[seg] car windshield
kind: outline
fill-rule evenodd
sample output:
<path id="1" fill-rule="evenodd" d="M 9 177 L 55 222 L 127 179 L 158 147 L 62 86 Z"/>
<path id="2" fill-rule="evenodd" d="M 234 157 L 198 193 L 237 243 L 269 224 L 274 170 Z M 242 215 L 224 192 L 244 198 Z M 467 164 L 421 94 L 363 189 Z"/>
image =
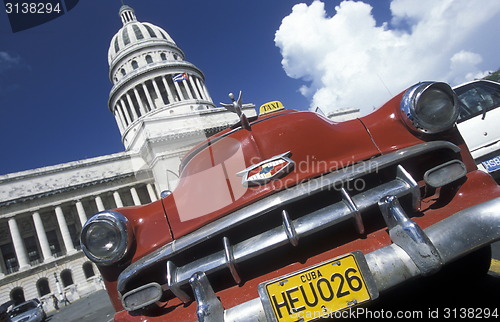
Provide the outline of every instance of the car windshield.
<path id="1" fill-rule="evenodd" d="M 27 302 L 13 308 L 10 313 L 11 316 L 15 316 L 25 312 L 32 309 L 36 308 L 36 303 L 32 302 Z"/>
<path id="2" fill-rule="evenodd" d="M 477 115 L 481 115 L 484 111 L 488 111 L 497 107 L 500 106 L 500 86 L 493 83 L 480 82 L 476 83 L 473 83 L 462 86 L 455 89 L 460 101 L 460 112 L 458 120 L 459 123 Z"/>

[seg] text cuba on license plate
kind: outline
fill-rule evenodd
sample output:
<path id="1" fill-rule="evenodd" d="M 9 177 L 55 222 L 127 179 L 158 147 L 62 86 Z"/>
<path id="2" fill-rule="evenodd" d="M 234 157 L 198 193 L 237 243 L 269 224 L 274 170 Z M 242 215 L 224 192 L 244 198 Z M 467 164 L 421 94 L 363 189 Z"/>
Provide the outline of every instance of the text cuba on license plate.
<path id="1" fill-rule="evenodd" d="M 332 260 L 273 280 L 259 285 L 259 292 L 267 317 L 280 322 L 294 321 L 312 321 L 326 316 L 332 312 L 341 310 L 372 299 L 378 296 L 372 287 L 367 286 L 367 278 L 371 280 L 371 275 L 361 252 L 355 252 Z"/>

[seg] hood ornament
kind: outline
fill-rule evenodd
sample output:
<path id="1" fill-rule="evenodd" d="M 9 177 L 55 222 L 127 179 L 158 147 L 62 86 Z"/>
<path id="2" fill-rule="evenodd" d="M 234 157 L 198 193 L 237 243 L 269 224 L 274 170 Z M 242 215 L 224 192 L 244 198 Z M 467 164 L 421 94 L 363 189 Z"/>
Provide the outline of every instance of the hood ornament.
<path id="1" fill-rule="evenodd" d="M 242 184 L 245 186 L 257 186 L 265 184 L 273 180 L 279 179 L 290 172 L 295 167 L 295 162 L 289 158 L 291 151 L 278 155 L 251 166 L 242 171 L 238 172 L 237 175 L 242 177 Z"/>
<path id="2" fill-rule="evenodd" d="M 234 95 L 233 93 L 229 93 L 228 97 L 232 100 L 232 104 L 219 103 L 228 111 L 236 113 L 240 119 L 240 120 L 242 127 L 248 130 L 251 130 L 251 128 L 248 120 L 245 114 L 243 113 L 242 108 L 242 93 L 240 90 L 239 95 L 237 100 L 235 100 Z"/>

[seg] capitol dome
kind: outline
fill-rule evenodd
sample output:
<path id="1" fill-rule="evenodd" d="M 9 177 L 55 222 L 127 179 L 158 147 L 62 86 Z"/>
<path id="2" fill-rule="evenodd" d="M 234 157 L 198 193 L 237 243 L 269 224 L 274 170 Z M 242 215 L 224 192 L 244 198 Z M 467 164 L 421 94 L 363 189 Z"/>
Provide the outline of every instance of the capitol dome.
<path id="1" fill-rule="evenodd" d="M 180 116 L 193 115 L 199 115 L 203 113 L 210 113 L 215 107 L 205 85 L 205 78 L 201 70 L 191 63 L 185 60 L 184 52 L 179 48 L 169 34 L 163 29 L 150 23 L 138 21 L 133 9 L 127 5 L 123 5 L 118 12 L 123 25 L 114 36 L 111 41 L 108 53 L 109 73 L 110 80 L 113 84 L 108 101 L 108 107 L 115 117 L 126 149 L 132 149 L 139 150 L 144 142 L 151 139 L 153 135 L 163 136 L 166 129 L 161 126 L 161 130 L 156 130 L 154 124 L 162 124 L 157 120 L 176 119 Z"/>
<path id="2" fill-rule="evenodd" d="M 120 9 L 119 14 L 123 23 L 123 27 L 112 38 L 108 52 L 108 64 L 111 66 L 114 60 L 119 56 L 126 55 L 129 51 L 134 50 L 143 45 L 149 45 L 156 42 L 160 45 L 165 45 L 170 46 L 180 51 L 171 37 L 165 30 L 157 26 L 147 22 L 141 22 L 137 21 L 134 10 L 130 7 L 124 4 Z"/>

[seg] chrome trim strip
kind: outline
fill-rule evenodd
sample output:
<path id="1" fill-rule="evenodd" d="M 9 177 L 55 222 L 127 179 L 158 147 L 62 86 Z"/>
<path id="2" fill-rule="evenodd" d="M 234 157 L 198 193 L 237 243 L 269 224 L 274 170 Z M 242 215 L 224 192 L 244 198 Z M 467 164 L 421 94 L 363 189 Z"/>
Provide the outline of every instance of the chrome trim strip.
<path id="1" fill-rule="evenodd" d="M 398 165 L 397 170 L 397 179 L 402 180 L 402 181 L 407 183 L 411 188 L 412 201 L 412 205 L 413 209 L 417 210 L 420 209 L 420 204 L 421 200 L 420 191 L 419 187 L 417 183 L 409 173 L 400 165 Z"/>
<path id="2" fill-rule="evenodd" d="M 282 214 L 283 226 L 286 234 L 289 241 L 293 246 L 297 246 L 299 241 L 299 237 L 296 232 L 295 228 L 292 221 L 291 221 L 287 211 L 283 209 Z"/>
<path id="3" fill-rule="evenodd" d="M 224 252 L 225 256 L 226 264 L 229 269 L 232 276 L 237 285 L 241 283 L 241 279 L 238 272 L 236 268 L 236 262 L 234 258 L 234 255 L 232 246 L 229 241 L 228 237 L 223 237 Z"/>
<path id="4" fill-rule="evenodd" d="M 179 284 L 176 282 L 178 269 L 173 262 L 169 261 L 168 261 L 166 265 L 167 285 L 169 290 L 178 298 L 184 303 L 188 303 L 191 299 L 191 297 L 181 289 Z"/>
<path id="5" fill-rule="evenodd" d="M 459 147 L 447 141 L 432 141 L 409 147 L 400 149 L 394 152 L 346 167 L 273 194 L 206 225 L 199 229 L 168 244 L 163 246 L 133 263 L 119 275 L 117 283 L 118 292 L 124 293 L 128 281 L 139 275 L 142 270 L 153 265 L 158 262 L 166 261 L 171 257 L 233 227 L 246 222 L 294 201 L 300 200 L 318 192 L 335 187 L 368 174 L 397 164 L 406 159 L 414 158 L 426 153 L 442 149 L 446 149 L 456 153 L 460 151 Z M 382 196 L 377 195 L 378 199 L 374 200 L 365 198 L 363 192 L 358 198 L 354 197 L 357 206 L 361 209 L 377 203 Z M 398 189 L 381 185 L 382 192 L 396 194 L 391 192 Z M 316 217 L 327 217 L 319 220 L 324 221 L 331 217 L 328 210 L 325 214 L 311 214 Z M 244 246 L 250 246 L 246 244 L 238 248 L 241 253 L 241 261 L 249 255 L 244 251 Z M 345 211 L 347 206 L 343 204 L 335 207 Z M 406 187 L 406 183 L 399 179 L 400 185 Z M 296 227 L 305 228 L 299 225 L 295 224 Z M 314 227 L 310 233 L 316 232 Z M 223 250 L 216 255 L 223 254 Z M 336 211 L 333 206 L 332 213 Z M 190 275 L 183 279 L 187 280 Z"/>
<path id="6" fill-rule="evenodd" d="M 352 212 L 356 227 L 359 234 L 364 234 L 365 229 L 364 226 L 361 216 L 361 211 L 357 207 L 348 193 L 343 187 L 340 191 L 341 191 L 342 197 L 343 200 Z"/>

